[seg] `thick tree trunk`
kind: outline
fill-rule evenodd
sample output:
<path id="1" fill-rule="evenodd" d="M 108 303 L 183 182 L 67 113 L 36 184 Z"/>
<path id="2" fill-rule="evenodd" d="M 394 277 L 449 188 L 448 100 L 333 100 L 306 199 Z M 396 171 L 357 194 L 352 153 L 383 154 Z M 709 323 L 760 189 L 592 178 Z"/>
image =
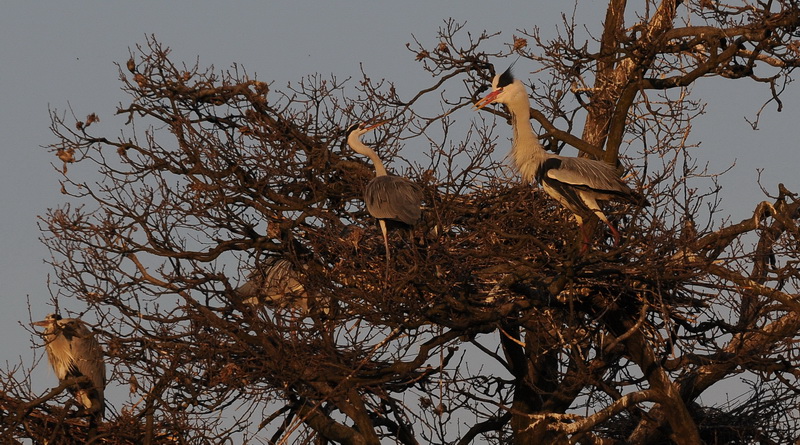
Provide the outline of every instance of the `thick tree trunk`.
<path id="1" fill-rule="evenodd" d="M 636 84 L 652 62 L 652 55 L 643 55 L 635 59 L 630 57 L 620 58 L 619 48 L 622 44 L 621 39 L 626 33 L 624 18 L 626 0 L 611 0 L 607 10 L 603 35 L 601 39 L 600 55 L 595 76 L 595 82 L 582 137 L 588 143 L 598 147 L 605 147 L 606 153 L 603 160 L 612 164 L 616 163 L 619 149 L 625 130 L 625 120 L 638 92 Z M 672 28 L 678 2 L 674 0 L 665 0 L 661 4 L 647 26 L 641 33 L 638 39 L 648 41 L 657 37 Z"/>
<path id="2" fill-rule="evenodd" d="M 514 436 L 514 443 L 519 445 L 537 443 L 555 444 L 559 443 L 559 433 L 548 428 L 548 422 L 538 415 L 544 414 L 543 407 L 545 403 L 558 386 L 558 375 L 557 348 L 552 347 L 557 340 L 552 334 L 543 330 L 526 330 L 524 340 L 520 339 L 520 330 L 516 327 L 505 328 L 505 335 L 501 336 L 506 354 L 513 368 L 516 379 L 516 387 L 511 412 L 512 416 L 510 423 Z M 520 343 L 524 343 L 524 348 Z"/>

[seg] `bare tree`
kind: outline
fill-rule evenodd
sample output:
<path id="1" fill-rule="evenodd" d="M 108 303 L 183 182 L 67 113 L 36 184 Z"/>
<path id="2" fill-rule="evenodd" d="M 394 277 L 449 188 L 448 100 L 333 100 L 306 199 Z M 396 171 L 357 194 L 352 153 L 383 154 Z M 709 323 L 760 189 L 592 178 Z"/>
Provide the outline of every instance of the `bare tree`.
<path id="1" fill-rule="evenodd" d="M 503 51 L 486 51 L 500 36 L 468 33 L 464 25 L 448 20 L 434 43 L 416 42 L 408 47 L 435 82 L 411 98 L 399 97 L 392 83 L 364 77 L 357 82 L 312 75 L 280 92 L 236 66 L 224 72 L 176 63 L 154 38 L 131 53 L 119 76 L 131 100 L 116 111 L 126 124 L 119 137 L 96 135 L 98 118 L 53 112 L 52 128 L 66 203 L 42 217 L 42 231 L 63 296 L 81 303 L 94 318 L 117 384 L 130 381 L 132 397 L 99 427 L 98 443 L 310 443 L 558 443 L 613 444 L 788 443 L 796 440 L 799 367 L 798 236 L 799 199 L 782 185 L 743 221 L 720 224 L 716 174 L 699 168 L 691 156 L 689 133 L 705 104 L 687 88 L 702 76 L 769 86 L 765 102 L 777 104 L 800 58 L 800 7 L 792 0 L 744 3 L 649 1 L 638 10 L 621 0 L 610 0 L 596 41 L 566 15 L 558 39 L 544 40 L 537 30 L 520 31 Z M 505 152 L 508 116 L 500 107 L 469 115 L 468 107 L 485 92 L 501 58 L 516 54 L 542 68 L 532 78 L 532 118 L 546 147 L 558 153 L 568 144 L 586 155 L 620 166 L 653 205 L 644 211 L 622 206 L 607 209 L 626 236 L 619 249 L 596 227 L 592 249 L 580 256 L 578 229 L 568 212 L 538 190 L 507 175 L 494 151 Z M 360 199 L 373 173 L 369 164 L 342 145 L 346 127 L 378 115 L 393 119 L 370 143 L 393 170 L 415 180 L 424 190 L 425 208 L 412 240 L 393 235 L 392 273 L 385 277 L 383 239 Z M 34 394 L 17 368 L 3 376 L 2 422 L 5 436 L 51 443 L 79 443 L 87 423 L 70 418 L 64 384 L 44 395 Z M 277 259 L 289 261 L 305 295 L 323 303 L 303 311 L 252 304 L 237 291 L 252 271 Z M 738 398 L 703 406 L 700 399 L 713 385 L 740 378 Z M 403 160 L 404 145 L 430 146 L 426 160 Z M 439 98 L 441 112 L 427 113 L 422 102 Z"/>

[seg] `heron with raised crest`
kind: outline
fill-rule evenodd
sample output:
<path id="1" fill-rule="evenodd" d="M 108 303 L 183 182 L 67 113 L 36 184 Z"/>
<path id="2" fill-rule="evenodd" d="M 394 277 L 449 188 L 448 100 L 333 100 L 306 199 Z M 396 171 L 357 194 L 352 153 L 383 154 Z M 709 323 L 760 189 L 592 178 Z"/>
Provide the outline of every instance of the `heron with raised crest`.
<path id="1" fill-rule="evenodd" d="M 510 66 L 506 71 L 494 77 L 492 83 L 492 91 L 476 103 L 474 109 L 480 109 L 491 103 L 500 103 L 507 106 L 512 118 L 513 135 L 511 156 L 514 167 L 525 181 L 536 181 L 543 187 L 544 191 L 573 213 L 579 225 L 583 241 L 582 252 L 586 250 L 589 242 L 583 226 L 584 220 L 593 214 L 608 226 L 613 236 L 615 246 L 619 245 L 620 233 L 608 219 L 599 206 L 597 200 L 612 200 L 625 201 L 636 205 L 645 206 L 650 205 L 643 196 L 626 185 L 619 176 L 614 166 L 602 161 L 579 157 L 569 157 L 548 153 L 541 144 L 530 123 L 530 101 L 525 86 L 519 79 L 515 79 Z"/>

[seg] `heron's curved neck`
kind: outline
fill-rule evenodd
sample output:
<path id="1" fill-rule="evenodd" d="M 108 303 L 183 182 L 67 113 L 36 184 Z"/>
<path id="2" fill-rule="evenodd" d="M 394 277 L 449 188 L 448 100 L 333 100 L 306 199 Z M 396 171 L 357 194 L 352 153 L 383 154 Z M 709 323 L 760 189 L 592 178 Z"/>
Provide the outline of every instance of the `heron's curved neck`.
<path id="1" fill-rule="evenodd" d="M 534 132 L 530 120 L 530 113 L 529 102 L 526 100 L 517 100 L 507 104 L 512 115 L 512 126 L 514 133 L 514 150 L 531 150 L 544 152 L 544 148 L 540 143 L 538 137 Z"/>
<path id="2" fill-rule="evenodd" d="M 348 138 L 348 144 L 352 149 L 358 153 L 366 156 L 373 162 L 376 172 L 376 177 L 381 176 L 387 176 L 387 171 L 382 162 L 374 150 L 362 143 L 357 135 L 350 135 Z"/>
<path id="3" fill-rule="evenodd" d="M 530 120 L 530 105 L 525 94 L 518 100 L 511 101 L 507 104 L 512 116 L 512 125 L 513 131 L 512 150 L 511 155 L 515 166 L 525 180 L 529 181 L 533 179 L 540 166 L 547 158 L 547 154 L 533 130 Z"/>

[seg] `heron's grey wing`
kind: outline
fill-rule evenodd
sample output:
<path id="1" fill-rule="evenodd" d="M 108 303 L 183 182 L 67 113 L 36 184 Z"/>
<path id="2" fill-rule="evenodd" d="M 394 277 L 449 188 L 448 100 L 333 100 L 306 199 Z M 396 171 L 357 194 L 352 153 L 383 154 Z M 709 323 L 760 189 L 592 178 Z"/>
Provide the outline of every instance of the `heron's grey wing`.
<path id="1" fill-rule="evenodd" d="M 58 321 L 57 335 L 52 348 L 47 351 L 57 355 L 57 360 L 63 367 L 59 369 L 54 368 L 60 380 L 68 378 L 85 376 L 89 378 L 90 383 L 81 383 L 69 389 L 85 408 L 95 410 L 95 416 L 102 417 L 104 408 L 104 391 L 106 383 L 105 366 L 102 348 L 93 334 L 81 319 L 63 319 Z"/>
<path id="2" fill-rule="evenodd" d="M 631 195 L 631 189 L 621 181 L 615 169 L 610 165 L 604 162 L 582 158 L 563 157 L 559 156 L 548 159 L 542 167 L 546 170 L 542 173 L 549 178 L 574 187 L 586 188 L 599 193 L 622 196 L 627 196 Z"/>
<path id="3" fill-rule="evenodd" d="M 368 212 L 373 216 L 380 219 L 387 219 L 399 221 L 412 226 L 419 220 L 421 213 L 422 192 L 420 186 L 405 178 L 394 176 L 379 176 L 369 182 L 365 191 L 365 200 Z"/>
<path id="4" fill-rule="evenodd" d="M 545 191 L 572 212 L 581 217 L 585 217 L 590 210 L 586 203 L 580 196 L 580 189 L 562 182 L 552 179 L 546 175 L 540 181 Z"/>
<path id="5" fill-rule="evenodd" d="M 100 392 L 101 398 L 106 385 L 105 364 L 103 351 L 95 336 L 85 325 L 81 320 L 75 320 L 72 322 L 77 324 L 74 331 L 75 335 L 72 340 L 71 344 L 74 361 L 74 365 L 81 374 L 89 377 L 95 387 Z"/>

